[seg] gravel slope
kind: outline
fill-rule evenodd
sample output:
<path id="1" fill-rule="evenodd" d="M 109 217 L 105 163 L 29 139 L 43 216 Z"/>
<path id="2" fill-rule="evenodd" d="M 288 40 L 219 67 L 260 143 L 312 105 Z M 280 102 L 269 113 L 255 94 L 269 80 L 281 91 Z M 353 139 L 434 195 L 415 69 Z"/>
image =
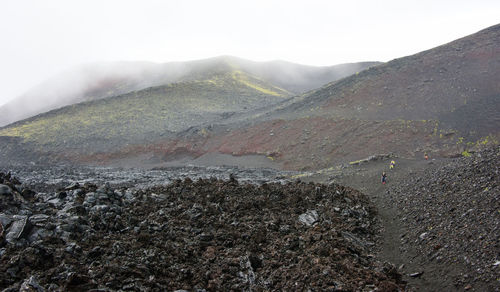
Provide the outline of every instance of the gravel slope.
<path id="1" fill-rule="evenodd" d="M 453 285 L 453 289 L 470 289 L 480 291 L 500 291 L 500 239 L 500 148 L 494 148 L 455 160 L 448 164 L 416 175 L 411 175 L 395 187 L 389 189 L 389 197 L 399 212 L 401 221 L 407 228 L 407 233 L 401 236 L 403 253 L 412 246 L 423 259 L 423 263 L 431 266 L 437 263 L 440 268 L 435 270 L 444 281 L 450 281 Z"/>
<path id="2" fill-rule="evenodd" d="M 379 250 L 378 257 L 396 265 L 404 280 L 408 282 L 407 291 L 500 291 L 500 284 L 498 276 L 500 272 L 500 241 L 499 237 L 500 211 L 500 153 L 498 145 L 477 153 L 472 153 L 470 157 L 430 160 L 418 159 L 385 158 L 338 170 L 314 174 L 307 179 L 318 182 L 335 182 L 358 189 L 368 196 L 377 209 L 382 228 L 378 244 Z M 388 182 L 385 186 L 380 183 L 381 171 L 386 171 L 388 175 Z M 389 171 L 389 163 L 392 159 L 396 160 L 396 168 Z"/>

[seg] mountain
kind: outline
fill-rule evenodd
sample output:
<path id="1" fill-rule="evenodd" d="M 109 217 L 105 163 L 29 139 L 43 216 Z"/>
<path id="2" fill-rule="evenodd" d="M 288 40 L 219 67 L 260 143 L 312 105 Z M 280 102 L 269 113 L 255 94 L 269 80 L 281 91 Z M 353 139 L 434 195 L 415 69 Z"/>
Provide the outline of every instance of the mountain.
<path id="1" fill-rule="evenodd" d="M 157 74 L 158 68 L 156 64 L 152 63 L 138 62 L 118 62 L 114 63 L 104 63 L 84 65 L 62 73 L 33 88 L 26 93 L 4 105 L 0 107 L 0 125 L 4 125 L 45 112 L 50 110 L 79 102 L 93 100 L 128 92 L 141 88 L 143 82 L 140 77 L 144 76 L 146 80 L 152 80 L 148 84 L 153 84 L 158 81 L 154 78 Z"/>
<path id="2" fill-rule="evenodd" d="M 258 146 L 268 151 L 279 148 L 284 161 L 289 161 L 295 167 L 307 165 L 312 168 L 329 165 L 330 161 L 340 161 L 347 162 L 366 157 L 375 153 L 394 153 L 413 156 L 426 151 L 433 151 L 438 155 L 452 155 L 474 145 L 492 142 L 500 133 L 500 58 L 500 24 L 474 34 L 430 50 L 382 64 L 335 82 L 309 93 L 298 101 L 273 112 L 262 125 L 266 131 L 274 130 L 273 140 L 279 139 L 281 131 L 285 133 L 282 141 L 269 141 L 267 146 Z M 270 129 L 264 126 L 279 122 L 285 124 L 287 129 Z M 295 144 L 286 142 L 294 134 L 302 143 Z"/>
<path id="3" fill-rule="evenodd" d="M 81 102 L 96 100 L 119 95 L 151 87 L 160 86 L 178 82 L 204 80 L 217 71 L 238 70 L 261 79 L 295 94 L 314 89 L 324 84 L 355 73 L 378 63 L 374 62 L 366 62 L 324 67 L 307 66 L 280 61 L 262 62 L 254 62 L 230 56 L 223 56 L 216 58 L 186 62 L 174 62 L 161 64 L 144 62 L 114 62 L 87 64 L 62 73 L 35 87 L 23 95 L 0 107 L 0 126 L 4 125 L 48 111 Z"/>
<path id="4" fill-rule="evenodd" d="M 308 104 L 321 105 L 321 115 L 328 114 L 343 118 L 354 116 L 361 119 L 380 120 L 403 119 L 409 120 L 430 119 L 438 119 L 447 126 L 462 130 L 473 131 L 481 135 L 487 134 L 491 131 L 498 130 L 499 118 L 500 79 L 498 74 L 500 70 L 500 24 L 445 45 L 411 56 L 395 60 L 369 69 L 358 74 L 330 84 L 309 94 L 306 99 Z M 480 115 L 478 119 L 468 114 Z M 311 107 L 306 105 L 305 110 Z"/>
<path id="5" fill-rule="evenodd" d="M 429 150 L 436 155 L 456 155 L 469 148 L 489 143 L 498 143 L 500 132 L 500 43 L 500 24 L 474 34 L 430 50 L 373 67 L 310 92 L 270 113 L 259 123 L 255 123 L 244 130 L 233 132 L 232 136 L 221 138 L 224 151 L 242 155 L 250 153 L 273 153 L 290 168 L 322 168 L 340 162 L 346 163 L 367 157 L 375 153 L 394 153 L 413 157 Z M 259 145 L 249 142 L 260 136 L 268 139 L 261 139 Z M 243 138 L 251 133 L 247 141 Z"/>
<path id="6" fill-rule="evenodd" d="M 454 156 L 486 144 L 497 143 L 500 137 L 500 83 L 498 77 L 500 73 L 500 24 L 430 50 L 375 66 L 302 95 L 284 101 L 259 112 L 254 112 L 204 131 L 205 136 L 195 135 L 196 131 L 171 139 L 164 139 L 150 145 L 137 145 L 97 156 L 88 155 L 85 160 L 94 161 L 98 159 L 102 161 L 134 156 L 140 153 L 151 153 L 166 159 L 181 151 L 197 157 L 206 153 L 221 153 L 235 156 L 258 155 L 266 156 L 280 167 L 288 169 L 321 169 L 340 163 L 352 163 L 376 154 L 389 154 L 411 158 L 420 157 L 426 152 L 432 156 Z"/>
<path id="7" fill-rule="evenodd" d="M 0 130 L 4 140 L 20 142 L 20 149 L 71 161 L 107 164 L 134 158 L 163 163 L 182 156 L 198 160 L 210 154 L 225 155 L 231 157 L 264 156 L 277 167 L 287 169 L 321 169 L 344 163 L 353 163 L 376 154 L 392 155 L 411 158 L 420 157 L 426 152 L 432 156 L 455 156 L 486 144 L 497 143 L 500 137 L 500 84 L 498 77 L 500 73 L 500 24 L 474 34 L 420 53 L 375 66 L 301 94 L 295 95 L 293 90 L 307 90 L 305 81 L 299 86 L 276 73 L 270 69 L 259 71 L 250 65 L 254 63 L 228 57 L 198 61 L 196 69 L 175 84 L 158 86 L 121 95 L 71 106 L 16 123 Z M 281 62 L 266 63 L 273 68 L 292 68 L 296 66 Z M 302 80 L 309 80 L 304 73 Z"/>
<path id="8" fill-rule="evenodd" d="M 202 80 L 188 81 L 153 87 L 116 96 L 80 103 L 55 110 L 13 124 L 1 130 L 1 135 L 18 137 L 46 149 L 71 149 L 82 152 L 110 151 L 131 143 L 148 143 L 198 125 L 217 122 L 237 113 L 271 105 L 289 96 L 289 92 L 265 82 L 255 77 L 236 70 L 216 70 L 210 75 L 206 74 Z"/>

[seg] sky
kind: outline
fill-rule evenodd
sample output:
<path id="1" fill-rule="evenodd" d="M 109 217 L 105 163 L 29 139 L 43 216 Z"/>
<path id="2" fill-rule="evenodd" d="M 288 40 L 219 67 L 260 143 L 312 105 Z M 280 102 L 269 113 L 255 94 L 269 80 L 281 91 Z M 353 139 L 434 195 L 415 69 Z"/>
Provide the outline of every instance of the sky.
<path id="1" fill-rule="evenodd" d="M 53 76 L 82 64 L 107 61 L 143 61 L 162 62 L 195 60 L 223 55 L 231 55 L 255 61 L 283 60 L 308 65 L 324 66 L 363 61 L 386 61 L 420 52 L 471 34 L 500 22 L 500 0 L 365 0 L 331 1 L 309 0 L 300 1 L 286 0 L 179 0 L 175 1 L 161 0 L 2 0 L 0 4 L 0 106 Z"/>

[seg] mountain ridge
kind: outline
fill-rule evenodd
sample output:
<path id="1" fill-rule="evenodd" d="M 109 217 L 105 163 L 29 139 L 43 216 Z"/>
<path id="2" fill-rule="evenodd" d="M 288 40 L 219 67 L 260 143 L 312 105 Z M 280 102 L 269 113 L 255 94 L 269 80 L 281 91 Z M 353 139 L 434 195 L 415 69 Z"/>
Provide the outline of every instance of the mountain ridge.
<path id="1" fill-rule="evenodd" d="M 416 89 L 429 91 L 434 95 L 440 90 L 465 90 L 465 95 L 470 93 L 466 91 L 478 92 L 472 87 L 482 85 L 483 90 L 486 82 L 476 78 L 471 82 L 464 82 L 465 77 L 459 76 L 443 76 L 435 78 L 436 72 L 443 75 L 452 69 L 457 73 L 468 68 L 462 68 L 463 64 L 454 64 L 452 68 L 448 68 L 444 65 L 439 63 L 439 58 L 452 56 L 455 60 L 446 59 L 448 63 L 447 67 L 451 67 L 451 62 L 461 63 L 467 51 L 463 46 L 474 46 L 474 42 L 483 38 L 487 37 L 480 46 L 485 46 L 469 54 L 476 54 L 483 58 L 475 57 L 475 60 L 468 59 L 470 66 L 476 66 L 475 70 L 469 70 L 470 74 L 466 77 L 470 78 L 478 72 L 483 75 L 489 73 L 488 85 L 494 93 L 486 92 L 476 93 L 487 96 L 494 95 L 500 91 L 500 86 L 494 74 L 497 69 L 497 65 L 499 61 L 500 49 L 497 45 L 500 41 L 500 24 L 482 30 L 472 36 L 467 36 L 443 45 L 409 56 L 395 59 L 386 63 L 371 67 L 364 71 L 332 82 L 314 91 L 307 93 L 307 100 L 304 104 L 313 103 L 315 104 L 330 99 L 330 103 L 325 106 L 326 111 L 336 107 L 348 107 L 352 109 L 361 104 L 366 96 L 359 93 L 360 90 L 371 91 L 372 98 L 379 96 L 382 103 L 388 100 L 385 96 L 409 99 L 408 94 L 415 94 L 415 90 L 406 90 L 409 93 L 403 92 L 407 89 Z M 403 70 L 408 70 L 416 66 L 415 62 L 425 65 L 415 69 L 419 74 L 412 72 L 411 76 L 418 76 L 419 80 L 409 78 L 405 79 L 401 76 Z M 382 74 L 386 75 L 391 74 L 399 78 L 398 82 L 388 78 L 380 78 L 374 81 L 381 81 L 385 83 L 373 85 L 373 76 Z M 414 105 L 408 104 L 408 99 L 399 105 L 404 105 L 407 110 L 399 118 L 406 117 L 414 112 Z M 365 110 L 363 118 L 384 119 L 384 114 L 370 115 Z M 442 87 L 434 86 L 431 91 L 428 85 L 435 84 L 439 81 L 450 81 L 446 78 L 452 79 L 455 83 L 437 84 Z M 421 100 L 417 99 L 412 102 L 418 102 L 425 106 L 430 100 Z M 390 103 L 383 107 L 376 107 L 373 111 L 391 107 Z M 421 115 L 426 112 L 433 109 L 417 112 Z M 490 59 L 484 57 L 484 53 L 489 54 Z M 341 100 L 346 100 L 350 103 L 342 104 Z M 394 86 L 401 91 L 394 92 Z M 424 118 L 435 118 L 435 116 L 428 116 Z M 437 100 L 444 103 L 446 100 Z M 448 95 L 453 98 L 453 93 Z M 353 115 L 352 111 L 349 116 Z"/>
<path id="2" fill-rule="evenodd" d="M 136 119 L 126 118 L 120 122 L 133 124 L 140 134 L 129 140 L 123 140 L 134 136 L 117 135 L 115 140 L 105 138 L 103 133 L 90 134 L 80 142 L 77 133 L 69 131 L 67 137 L 73 139 L 69 146 L 64 144 L 58 129 L 52 130 L 58 140 L 56 144 L 50 143 L 40 149 L 48 153 L 57 153 L 57 158 L 80 162 L 109 164 L 124 158 L 145 155 L 158 164 L 166 163 L 181 155 L 193 159 L 211 153 L 234 156 L 263 155 L 284 169 L 301 170 L 328 168 L 332 165 L 352 162 L 377 154 L 414 158 L 426 152 L 434 156 L 455 156 L 500 140 L 500 121 L 498 117 L 500 110 L 500 83 L 497 76 L 500 76 L 500 24 L 477 33 L 429 50 L 373 67 L 299 95 L 285 94 L 279 98 L 259 89 L 270 87 L 278 92 L 282 89 L 264 81 L 263 77 L 253 78 L 251 74 L 238 71 L 231 61 L 210 65 L 214 60 L 205 60 L 203 66 L 223 77 L 225 89 L 234 85 L 241 90 L 261 94 L 260 98 L 269 98 L 269 102 L 262 106 L 257 98 L 251 107 L 243 105 L 244 94 L 237 95 L 239 104 L 233 109 L 222 101 L 216 111 L 210 112 L 209 104 L 185 112 L 174 122 L 184 125 L 179 128 L 157 128 L 162 119 L 159 114 L 152 118 L 149 126 L 140 126 Z M 37 137 L 47 137 L 51 135 L 26 131 L 27 124 L 21 122 L 14 127 L 2 128 L 0 135 L 24 137 L 25 141 L 36 142 Z M 100 131 L 117 128 L 116 120 L 101 127 L 93 127 Z M 200 82 L 206 71 L 200 70 L 194 78 Z M 204 89 L 193 90 L 182 88 L 198 96 Z M 215 86 L 217 82 L 207 78 L 205 85 Z M 194 86 L 197 81 L 184 80 L 182 84 Z M 147 111 L 138 116 L 144 121 L 148 119 Z M 247 78 L 255 86 L 244 85 Z M 93 144 L 86 148 L 82 141 Z M 156 104 L 151 109 L 162 108 Z M 228 90 L 225 96 L 232 96 Z"/>
<path id="3" fill-rule="evenodd" d="M 239 156 L 255 154 L 267 156 L 287 169 L 320 169 L 339 163 L 346 163 L 368 157 L 376 153 L 388 153 L 413 158 L 426 152 L 434 156 L 453 156 L 487 144 L 496 143 L 500 140 L 500 121 L 498 117 L 500 110 L 500 89 L 498 84 L 500 52 L 498 39 L 500 24 L 471 35 L 427 51 L 379 65 L 327 85 L 287 102 L 273 111 L 260 113 L 258 117 L 243 124 L 228 125 L 228 132 L 214 130 L 209 137 L 186 136 L 172 141 L 159 142 L 148 147 L 124 149 L 119 156 L 131 155 L 135 152 L 159 150 L 157 155 L 168 157 L 168 153 L 180 148 L 195 155 L 216 152 Z M 386 91 L 393 94 L 386 98 L 380 93 Z M 459 104 L 463 96 L 469 101 Z M 408 80 L 412 82 L 413 87 L 407 85 Z M 400 102 L 394 105 L 388 102 Z"/>
<path id="4" fill-rule="evenodd" d="M 61 107 L 81 102 L 111 97 L 142 89 L 178 82 L 206 79 L 207 75 L 238 69 L 249 74 L 258 76 L 267 82 L 271 83 L 295 94 L 317 87 L 317 83 L 325 83 L 379 63 L 377 62 L 364 62 L 321 67 L 302 65 L 280 61 L 256 62 L 230 56 L 221 56 L 212 58 L 183 62 L 156 63 L 150 62 L 109 62 L 85 64 L 64 72 L 33 88 L 21 96 L 0 107 L 0 126 L 4 126 L 10 123 Z M 272 76 L 284 76 L 277 78 L 272 78 Z"/>
<path id="5" fill-rule="evenodd" d="M 221 119 L 240 111 L 265 106 L 274 103 L 278 100 L 288 97 L 288 92 L 264 82 L 240 71 L 230 71 L 223 74 L 216 72 L 206 80 L 187 81 L 149 88 L 103 99 L 87 101 L 58 109 L 12 124 L 1 131 L 6 136 L 20 136 L 26 141 L 35 143 L 39 145 L 50 145 L 58 147 L 66 143 L 82 150 L 92 145 L 98 149 L 109 151 L 121 143 L 144 141 L 151 141 L 150 135 L 162 136 L 181 131 L 193 126 Z"/>

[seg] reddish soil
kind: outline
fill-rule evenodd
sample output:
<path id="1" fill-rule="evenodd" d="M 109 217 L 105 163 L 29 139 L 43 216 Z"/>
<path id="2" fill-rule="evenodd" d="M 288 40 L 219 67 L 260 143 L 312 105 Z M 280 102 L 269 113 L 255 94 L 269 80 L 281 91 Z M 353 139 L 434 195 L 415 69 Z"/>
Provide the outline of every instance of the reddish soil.
<path id="1" fill-rule="evenodd" d="M 410 158 L 425 152 L 433 152 L 433 156 L 451 156 L 459 154 L 467 147 L 467 142 L 474 143 L 489 136 L 498 140 L 500 136 L 499 101 L 500 91 L 498 57 L 500 53 L 500 24 L 472 35 L 424 52 L 376 66 L 311 92 L 301 100 L 271 112 L 263 118 L 252 119 L 250 125 L 239 122 L 219 125 L 203 136 L 196 130 L 179 138 L 159 141 L 150 145 L 130 146 L 112 153 L 77 155 L 76 161 L 102 162 L 151 152 L 158 160 L 167 160 L 181 153 L 195 157 L 208 153 L 220 153 L 238 156 L 247 155 L 264 155 L 279 162 L 286 169 L 308 170 L 329 167 L 333 164 L 346 163 L 364 158 L 371 155 L 391 153 Z M 68 158 L 75 159 L 75 155 L 65 153 Z"/>
<path id="2" fill-rule="evenodd" d="M 457 147 L 444 148 L 443 145 L 454 145 L 454 133 L 440 137 L 432 133 L 435 123 L 420 121 L 381 121 L 337 120 L 315 117 L 288 121 L 278 120 L 265 122 L 221 134 L 211 133 L 207 137 L 197 136 L 191 136 L 175 140 L 165 141 L 150 145 L 137 145 L 128 147 L 114 153 L 106 153 L 87 155 L 77 155 L 79 162 L 93 162 L 98 161 L 104 164 L 114 160 L 121 159 L 145 153 L 151 153 L 158 161 L 166 161 L 181 155 L 188 155 L 194 157 L 198 157 L 206 153 L 219 153 L 237 156 L 254 155 L 264 155 L 281 164 L 284 169 L 298 169 L 302 170 L 326 168 L 335 164 L 351 162 L 378 153 L 396 153 L 402 156 L 412 157 L 424 151 L 432 151 L 446 153 L 460 153 Z M 74 159 L 75 155 L 71 153 L 66 157 Z"/>

